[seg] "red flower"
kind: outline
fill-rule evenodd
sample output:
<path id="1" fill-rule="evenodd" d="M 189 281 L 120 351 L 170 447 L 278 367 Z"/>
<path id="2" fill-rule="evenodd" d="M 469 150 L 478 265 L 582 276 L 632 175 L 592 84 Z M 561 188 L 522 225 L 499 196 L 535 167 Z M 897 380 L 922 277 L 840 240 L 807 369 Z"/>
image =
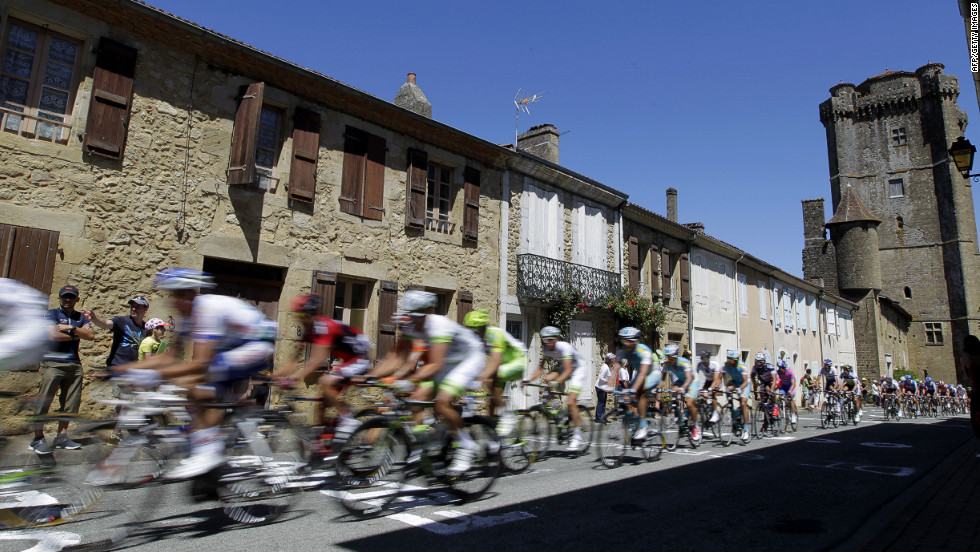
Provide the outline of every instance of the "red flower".
<path id="1" fill-rule="evenodd" d="M 583 307 L 583 312 L 586 312 L 587 310 L 587 308 Z"/>

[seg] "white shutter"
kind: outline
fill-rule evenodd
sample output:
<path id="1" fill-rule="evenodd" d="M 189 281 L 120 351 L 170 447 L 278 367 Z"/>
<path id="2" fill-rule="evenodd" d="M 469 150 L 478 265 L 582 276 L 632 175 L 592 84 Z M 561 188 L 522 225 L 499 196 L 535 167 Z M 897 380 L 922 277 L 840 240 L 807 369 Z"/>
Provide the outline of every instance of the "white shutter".
<path id="1" fill-rule="evenodd" d="M 841 330 L 842 320 L 840 316 L 839 315 L 839 311 L 835 309 L 836 325 L 836 334 L 839 338 L 841 335 Z"/>
<path id="2" fill-rule="evenodd" d="M 796 299 L 796 309 L 797 329 L 804 331 L 807 329 L 807 314 L 805 308 L 805 295 L 801 292 L 797 292 Z"/>
<path id="3" fill-rule="evenodd" d="M 810 327 L 811 331 L 817 332 L 819 329 L 819 324 L 816 305 L 815 298 L 808 296 L 807 299 L 810 323 Z"/>
<path id="4" fill-rule="evenodd" d="M 740 273 L 738 276 L 738 291 L 739 311 L 741 316 L 748 316 L 747 293 L 747 276 Z"/>
<path id="5" fill-rule="evenodd" d="M 603 270 L 608 270 L 607 256 L 608 230 L 604 213 L 602 209 L 590 206 L 586 206 L 587 225 L 588 235 L 587 241 L 590 249 L 590 262 L 589 266 Z"/>
<path id="6" fill-rule="evenodd" d="M 792 290 L 784 289 L 782 295 L 783 314 L 785 329 L 792 330 L 793 328 L 792 309 L 793 295 Z"/>
<path id="7" fill-rule="evenodd" d="M 757 283 L 759 294 L 759 300 L 760 318 L 764 320 L 768 320 L 768 302 L 767 298 L 768 296 L 766 283 L 762 280 L 758 280 Z"/>
<path id="8" fill-rule="evenodd" d="M 773 319 L 776 329 L 779 329 L 782 325 L 782 311 L 780 299 L 781 299 L 781 290 L 778 286 L 774 285 L 773 290 Z"/>
<path id="9" fill-rule="evenodd" d="M 826 309 L 827 335 L 837 335 L 836 324 L 836 313 L 833 308 Z"/>

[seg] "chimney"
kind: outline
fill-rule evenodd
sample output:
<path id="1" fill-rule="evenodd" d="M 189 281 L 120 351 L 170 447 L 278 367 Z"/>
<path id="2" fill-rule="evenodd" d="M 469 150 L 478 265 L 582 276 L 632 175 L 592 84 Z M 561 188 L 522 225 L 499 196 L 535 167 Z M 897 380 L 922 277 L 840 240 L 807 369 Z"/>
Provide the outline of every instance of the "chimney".
<path id="1" fill-rule="evenodd" d="M 705 226 L 703 222 L 696 222 L 692 223 L 686 223 L 683 225 L 699 233 L 703 234 L 705 230 Z"/>
<path id="2" fill-rule="evenodd" d="M 431 105 L 422 91 L 416 84 L 416 73 L 408 73 L 407 78 L 407 82 L 401 86 L 393 101 L 394 104 L 424 117 L 431 118 Z"/>
<path id="3" fill-rule="evenodd" d="M 559 164 L 559 133 L 556 127 L 550 124 L 544 124 L 533 127 L 523 134 L 518 137 L 518 149 L 523 150 L 531 154 L 556 164 Z"/>
<path id="4" fill-rule="evenodd" d="M 667 218 L 671 221 L 676 223 L 678 221 L 677 210 L 677 190 L 673 188 L 669 188 L 666 190 L 667 200 Z"/>

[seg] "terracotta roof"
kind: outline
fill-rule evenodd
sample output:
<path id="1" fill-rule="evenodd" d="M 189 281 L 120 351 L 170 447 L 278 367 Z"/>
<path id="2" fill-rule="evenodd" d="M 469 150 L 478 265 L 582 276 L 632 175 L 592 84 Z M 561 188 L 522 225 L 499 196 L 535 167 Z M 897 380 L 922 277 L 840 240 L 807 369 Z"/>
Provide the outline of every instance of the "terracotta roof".
<path id="1" fill-rule="evenodd" d="M 827 222 L 827 226 L 840 223 L 863 221 L 868 221 L 880 223 L 881 221 L 871 215 L 851 187 L 847 186 L 844 191 L 836 209 L 834 216 Z"/>

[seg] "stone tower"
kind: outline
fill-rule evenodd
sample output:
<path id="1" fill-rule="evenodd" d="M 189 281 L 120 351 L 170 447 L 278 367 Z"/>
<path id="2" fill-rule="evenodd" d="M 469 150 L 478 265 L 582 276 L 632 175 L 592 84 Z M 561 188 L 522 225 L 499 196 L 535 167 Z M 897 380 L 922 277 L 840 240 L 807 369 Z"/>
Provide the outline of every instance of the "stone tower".
<path id="1" fill-rule="evenodd" d="M 857 85 L 842 83 L 830 89 L 831 97 L 820 105 L 820 118 L 827 136 L 832 202 L 836 219 L 848 187 L 871 218 L 881 221 L 876 225 L 878 285 L 882 294 L 911 313 L 908 368 L 929 369 L 930 375 L 949 381 L 957 380 L 959 352 L 965 335 L 980 332 L 980 259 L 970 183 L 958 173 L 947 152 L 953 141 L 964 133 L 967 115 L 955 104 L 959 91 L 957 77 L 943 73 L 942 64 L 928 64 L 913 72 L 887 71 Z M 806 216 L 808 204 L 804 203 L 807 245 L 804 249 L 804 275 L 811 279 L 838 274 L 837 290 L 846 297 L 859 289 L 874 290 L 875 269 L 870 266 L 870 232 L 859 240 L 851 239 L 853 230 L 833 223 L 830 231 L 844 234 L 833 239 L 836 270 L 829 270 L 828 255 L 817 255 L 815 236 Z"/>

